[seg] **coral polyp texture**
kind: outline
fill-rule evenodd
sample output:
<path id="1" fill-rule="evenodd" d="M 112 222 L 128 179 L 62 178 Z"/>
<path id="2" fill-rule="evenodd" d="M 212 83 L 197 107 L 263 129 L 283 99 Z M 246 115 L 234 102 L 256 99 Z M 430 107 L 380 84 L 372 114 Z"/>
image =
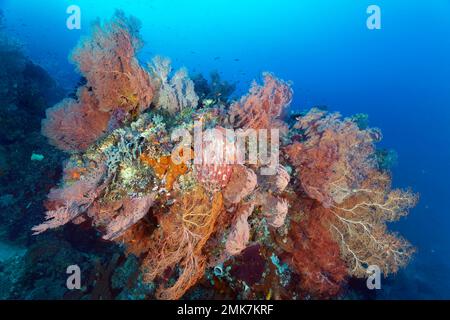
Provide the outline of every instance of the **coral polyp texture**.
<path id="1" fill-rule="evenodd" d="M 185 68 L 173 73 L 169 59 L 156 57 L 144 68 L 135 57 L 142 43 L 139 37 L 139 22 L 118 11 L 110 22 L 96 24 L 90 37 L 83 39 L 71 57 L 86 81 L 78 90 L 76 99 L 66 99 L 47 110 L 47 117 L 42 124 L 42 132 L 51 144 L 68 153 L 61 182 L 50 191 L 46 204 L 46 220 L 32 229 L 36 235 L 71 223 L 80 225 L 79 233 L 87 228 L 97 229 L 103 241 L 119 243 L 127 255 L 136 257 L 139 262 L 142 280 L 157 290 L 149 290 L 147 298 L 174 299 L 199 297 L 199 287 L 213 297 L 244 299 L 290 299 L 333 298 L 346 293 L 350 278 L 366 278 L 369 266 L 378 266 L 385 276 L 395 273 L 411 259 L 414 249 L 405 239 L 388 230 L 387 224 L 406 215 L 417 203 L 417 195 L 408 190 L 392 190 L 390 172 L 375 144 L 381 139 L 380 131 L 361 124 L 358 116 L 348 118 L 316 108 L 298 114 L 293 122 L 284 120 L 294 94 L 290 84 L 269 73 L 263 73 L 263 83 L 253 83 L 248 94 L 234 102 L 229 99 L 232 86 L 215 76 L 214 87 L 208 87 L 207 81 L 192 80 Z M 279 138 L 278 160 L 268 172 L 266 157 L 251 157 L 252 150 L 239 148 L 236 136 L 241 133 L 251 140 L 253 131 L 255 139 L 265 137 L 271 145 Z M 200 142 L 194 141 L 199 130 L 211 130 L 221 139 L 208 139 L 206 133 Z M 280 135 L 266 135 L 277 130 Z"/>

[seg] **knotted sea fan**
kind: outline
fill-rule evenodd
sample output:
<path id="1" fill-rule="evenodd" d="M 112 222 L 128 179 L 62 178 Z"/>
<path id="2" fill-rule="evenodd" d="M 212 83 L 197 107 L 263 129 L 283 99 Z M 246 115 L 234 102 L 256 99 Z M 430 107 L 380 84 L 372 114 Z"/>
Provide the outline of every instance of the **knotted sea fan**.
<path id="1" fill-rule="evenodd" d="M 233 256 L 240 254 L 247 246 L 249 242 L 250 236 L 250 227 L 248 221 L 249 216 L 251 215 L 254 209 L 254 203 L 250 203 L 248 204 L 243 204 L 237 211 L 236 215 L 236 219 L 232 226 L 230 233 L 227 238 L 225 245 L 225 250 L 228 255 Z"/>
<path id="2" fill-rule="evenodd" d="M 203 251 L 205 245 L 214 230 L 217 217 L 223 209 L 222 194 L 216 193 L 211 200 L 209 196 L 202 188 L 198 188 L 186 194 L 171 208 L 169 213 L 160 217 L 159 223 L 161 228 L 154 233 L 155 239 L 149 253 L 143 262 L 144 278 L 147 282 L 154 281 L 156 277 L 163 277 L 166 271 L 179 272 L 176 282 L 171 286 L 166 287 L 163 283 L 158 289 L 157 297 L 163 299 L 178 299 L 203 276 L 206 265 L 206 257 Z"/>
<path id="3" fill-rule="evenodd" d="M 350 274 L 357 277 L 366 277 L 366 268 L 372 265 L 378 266 L 385 275 L 397 272 L 399 268 L 406 265 L 414 251 L 411 245 L 404 239 L 388 231 L 385 223 L 395 221 L 401 217 L 407 215 L 409 209 L 416 205 L 418 197 L 409 191 L 397 190 L 390 190 L 390 177 L 374 170 L 362 184 L 360 189 L 354 191 L 353 195 L 341 204 L 329 207 L 329 221 L 330 229 L 340 246 L 342 257 L 347 263 Z"/>
<path id="4" fill-rule="evenodd" d="M 287 171 L 283 166 L 279 165 L 276 170 L 276 173 L 273 175 L 258 175 L 258 186 L 260 190 L 269 191 L 273 193 L 281 193 L 285 190 L 288 185 L 290 181 L 290 175 Z"/>
<path id="5" fill-rule="evenodd" d="M 47 205 L 50 209 L 46 213 L 46 221 L 38 226 L 33 227 L 34 234 L 39 234 L 49 229 L 57 228 L 66 224 L 74 220 L 84 213 L 93 205 L 95 201 L 106 186 L 103 182 L 106 174 L 106 167 L 102 165 L 97 168 L 71 185 L 65 185 L 51 190 L 48 199 Z"/>
<path id="6" fill-rule="evenodd" d="M 119 202 L 121 204 L 116 206 L 116 210 L 112 211 L 105 211 L 107 219 L 103 219 L 101 224 L 96 221 L 100 215 L 94 210 L 90 212 L 95 224 L 102 227 L 105 231 L 103 237 L 106 240 L 114 240 L 121 236 L 130 228 L 141 220 L 146 215 L 153 204 L 156 197 L 155 193 L 141 197 L 133 198 L 126 198 Z"/>
<path id="7" fill-rule="evenodd" d="M 255 173 L 250 169 L 242 165 L 233 166 L 233 171 L 229 181 L 223 192 L 224 199 L 226 204 L 236 204 L 252 193 L 257 185 L 257 177 Z"/>
<path id="8" fill-rule="evenodd" d="M 264 217 L 266 218 L 269 225 L 275 228 L 279 228 L 284 225 L 286 217 L 288 213 L 288 209 L 289 209 L 287 200 L 279 197 L 274 196 L 269 193 L 259 195 L 261 206 L 261 210 Z"/>

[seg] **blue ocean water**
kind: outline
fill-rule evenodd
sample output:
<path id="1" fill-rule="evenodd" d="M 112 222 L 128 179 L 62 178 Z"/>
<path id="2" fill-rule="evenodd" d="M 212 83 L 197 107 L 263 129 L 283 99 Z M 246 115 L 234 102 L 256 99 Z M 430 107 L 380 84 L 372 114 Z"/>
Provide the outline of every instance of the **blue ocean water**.
<path id="1" fill-rule="evenodd" d="M 246 0 L 242 1 L 218 0 L 129 0 L 44 0 L 0 0 L 0 6 L 5 14 L 8 31 L 20 40 L 31 59 L 40 64 L 66 88 L 74 86 L 79 77 L 68 60 L 69 53 L 83 35 L 89 34 L 90 22 L 98 18 L 109 18 L 117 7 L 141 19 L 142 35 L 146 44 L 139 57 L 144 62 L 156 54 L 171 57 L 175 67 L 186 66 L 191 73 L 219 71 L 224 79 L 238 82 L 237 96 L 246 91 L 253 79 L 260 79 L 261 72 L 270 71 L 284 79 L 293 81 L 295 96 L 292 106 L 293 110 L 302 110 L 319 104 L 346 115 L 366 112 L 370 118 L 370 125 L 381 128 L 384 138 L 381 146 L 395 149 L 398 154 L 398 164 L 394 169 L 394 186 L 409 187 L 420 194 L 420 201 L 407 218 L 392 226 L 413 243 L 418 250 L 412 263 L 396 277 L 396 281 L 388 281 L 379 298 L 450 298 L 450 168 L 450 1 L 362 0 Z M 82 30 L 67 30 L 66 25 L 66 8 L 73 4 L 79 5 L 82 13 Z M 367 7 L 374 3 L 381 8 L 382 30 L 370 30 L 366 27 Z"/>

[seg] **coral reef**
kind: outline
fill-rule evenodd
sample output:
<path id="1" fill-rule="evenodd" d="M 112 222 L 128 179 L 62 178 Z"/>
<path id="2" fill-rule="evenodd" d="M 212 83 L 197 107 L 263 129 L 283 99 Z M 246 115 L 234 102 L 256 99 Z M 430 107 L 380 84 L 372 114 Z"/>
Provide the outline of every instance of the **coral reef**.
<path id="1" fill-rule="evenodd" d="M 410 191 L 392 190 L 389 171 L 375 144 L 382 138 L 379 130 L 369 128 L 366 115 L 342 119 L 339 114 L 315 108 L 298 116 L 290 125 L 283 120 L 283 111 L 291 104 L 293 93 L 290 84 L 265 72 L 263 85 L 253 84 L 249 93 L 236 102 L 228 101 L 233 87 L 214 76 L 211 86 L 202 77 L 192 81 L 184 68 L 172 75 L 169 59 L 155 57 L 146 72 L 134 57 L 141 44 L 136 20 L 118 12 L 109 23 L 97 23 L 91 36 L 83 40 L 72 56 L 86 81 L 78 90 L 76 99 L 66 99 L 47 111 L 42 130 L 52 144 L 69 153 L 64 165 L 62 181 L 50 190 L 46 204 L 46 220 L 32 229 L 37 234 L 41 234 L 71 223 L 98 231 L 104 242 L 118 244 L 124 250 L 111 260 L 98 262 L 97 282 L 91 289 L 90 298 L 111 298 L 118 289 L 124 289 L 115 297 L 138 296 L 143 298 L 174 299 L 199 296 L 199 286 L 211 296 L 247 299 L 273 299 L 332 298 L 344 293 L 349 278 L 364 278 L 369 265 L 378 265 L 385 276 L 394 273 L 408 262 L 414 250 L 406 240 L 388 231 L 387 224 L 405 215 L 416 204 L 417 196 Z M 244 131 L 248 129 L 281 131 L 283 136 L 279 159 L 272 175 L 265 174 L 265 163 L 250 161 L 252 148 L 241 150 L 237 142 L 227 136 L 228 130 Z M 213 134 L 201 136 L 202 141 L 191 141 L 202 128 Z M 113 270 L 118 263 L 123 263 L 115 276 Z M 110 293 L 108 279 L 112 279 L 114 290 Z M 123 274 L 133 277 L 133 281 L 123 280 Z"/>

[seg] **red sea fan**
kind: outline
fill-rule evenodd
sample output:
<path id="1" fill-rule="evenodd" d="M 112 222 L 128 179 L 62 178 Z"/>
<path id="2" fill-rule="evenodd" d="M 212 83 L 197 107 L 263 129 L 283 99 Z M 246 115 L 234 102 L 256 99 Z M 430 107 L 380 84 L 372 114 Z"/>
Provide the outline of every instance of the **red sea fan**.
<path id="1" fill-rule="evenodd" d="M 284 133 L 287 129 L 286 124 L 280 118 L 283 111 L 290 103 L 292 99 L 293 92 L 289 84 L 277 78 L 270 73 L 264 73 L 264 86 L 259 86 L 254 82 L 249 94 L 241 98 L 242 99 L 231 106 L 230 117 L 236 128 L 249 129 L 279 129 Z"/>
<path id="2" fill-rule="evenodd" d="M 114 128 L 117 114 L 126 113 L 120 117 L 125 118 L 128 113 L 139 113 L 149 107 L 152 101 L 154 92 L 149 75 L 145 70 L 141 68 L 135 56 L 136 52 L 140 45 L 137 22 L 132 18 L 126 18 L 120 10 L 109 23 L 95 25 L 93 34 L 80 43 L 79 47 L 74 52 L 72 58 L 88 82 L 85 86 L 79 88 L 77 100 L 67 99 L 47 110 L 47 118 L 42 121 L 42 133 L 49 139 L 50 143 L 65 151 L 83 151 L 108 130 L 108 123 L 113 114 L 113 119 L 110 128 Z"/>
<path id="3" fill-rule="evenodd" d="M 340 203 L 353 194 L 353 190 L 358 188 L 361 183 L 367 176 L 374 166 L 374 142 L 378 136 L 376 130 L 362 130 L 350 119 L 341 120 L 339 114 L 328 114 L 314 108 L 305 116 L 301 118 L 295 127 L 304 131 L 308 139 L 303 143 L 296 142 L 286 148 L 286 152 L 291 162 L 297 170 L 298 177 L 305 192 L 312 198 L 321 202 L 326 208 L 336 203 Z"/>
<path id="4" fill-rule="evenodd" d="M 307 218 L 299 223 L 291 222 L 291 228 L 289 234 L 290 238 L 293 242 L 293 248 L 290 262 L 295 271 L 300 275 L 300 288 L 315 298 L 329 298 L 338 295 L 347 275 L 347 268 L 345 264 L 341 259 L 339 246 L 334 240 L 328 229 L 322 223 L 321 207 L 319 205 L 318 210 L 312 209 Z"/>
<path id="5" fill-rule="evenodd" d="M 49 143 L 61 150 L 68 151 L 80 151 L 84 150 L 94 142 L 102 135 L 106 132 L 110 116 L 106 113 L 95 110 L 96 100 L 86 88 L 81 88 L 79 92 L 79 101 L 72 99 L 66 99 L 59 103 L 53 107 L 46 110 L 46 117 L 42 122 L 42 134 L 49 139 Z"/>
<path id="6" fill-rule="evenodd" d="M 135 56 L 136 52 L 141 46 L 141 42 L 138 36 L 139 22 L 132 17 L 127 18 L 122 11 L 117 11 L 112 20 L 103 24 L 98 23 L 94 26 L 92 35 L 80 43 L 73 53 L 72 57 L 81 72 L 87 80 L 87 84 L 92 90 L 99 103 L 98 107 L 100 111 L 107 112 L 120 108 L 129 111 L 137 110 L 141 111 L 150 106 L 154 93 L 149 74 L 141 68 Z"/>
<path id="7" fill-rule="evenodd" d="M 111 219 L 105 228 L 105 234 L 102 239 L 109 240 L 114 240 L 121 236 L 126 231 L 131 227 L 141 220 L 148 212 L 154 201 L 156 195 L 152 194 L 137 198 L 126 198 L 123 203 L 120 209 L 113 215 L 113 212 L 110 211 Z"/>
<path id="8" fill-rule="evenodd" d="M 72 184 L 53 189 L 49 192 L 47 206 L 52 209 L 46 212 L 46 221 L 39 225 L 32 228 L 35 234 L 39 234 L 47 230 L 56 228 L 66 224 L 82 215 L 95 201 L 103 189 L 104 185 L 102 181 L 105 176 L 106 170 L 106 166 L 100 166 L 93 172 Z"/>

